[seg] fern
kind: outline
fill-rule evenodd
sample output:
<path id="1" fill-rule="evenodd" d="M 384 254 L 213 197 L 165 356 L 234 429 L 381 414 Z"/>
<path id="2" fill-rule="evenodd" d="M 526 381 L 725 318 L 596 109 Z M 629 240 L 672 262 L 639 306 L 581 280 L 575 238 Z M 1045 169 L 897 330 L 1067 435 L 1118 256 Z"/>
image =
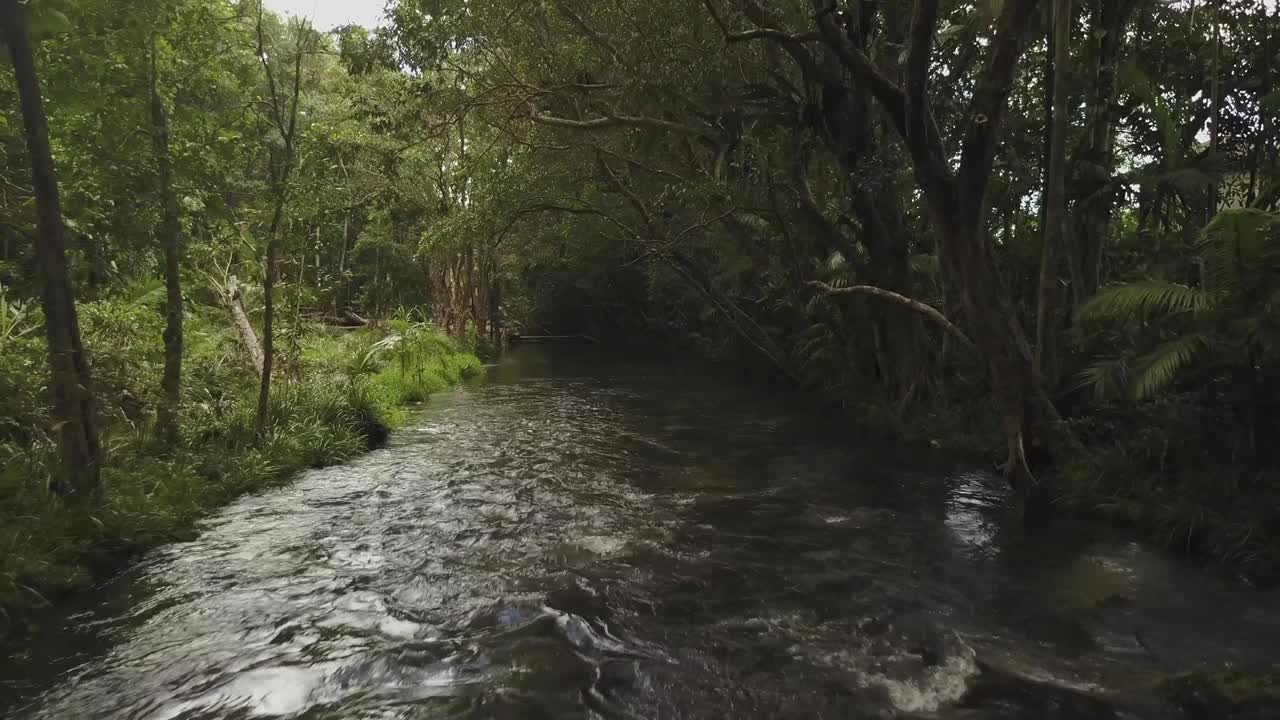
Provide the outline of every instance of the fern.
<path id="1" fill-rule="evenodd" d="M 1205 310 L 1215 305 L 1213 298 L 1202 290 L 1175 283 L 1151 280 L 1108 287 L 1099 292 L 1076 311 L 1076 322 L 1094 322 L 1104 320 L 1144 319 Z"/>
<path id="2" fill-rule="evenodd" d="M 1198 357 L 1210 347 L 1209 338 L 1199 333 L 1192 333 L 1163 344 L 1140 359 L 1130 385 L 1130 394 L 1134 399 L 1139 400 L 1150 398 L 1169 386 L 1183 370 L 1194 364 Z"/>
<path id="3" fill-rule="evenodd" d="M 127 301 L 135 305 L 153 307 L 165 301 L 166 295 L 166 287 L 164 282 L 155 278 L 151 278 L 136 283 L 127 289 L 125 297 Z"/>

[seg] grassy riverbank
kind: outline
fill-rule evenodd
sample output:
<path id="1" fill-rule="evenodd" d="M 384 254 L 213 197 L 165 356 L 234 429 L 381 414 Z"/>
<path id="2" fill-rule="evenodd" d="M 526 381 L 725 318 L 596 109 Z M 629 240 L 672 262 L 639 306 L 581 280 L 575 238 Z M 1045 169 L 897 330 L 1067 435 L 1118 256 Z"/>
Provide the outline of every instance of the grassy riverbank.
<path id="1" fill-rule="evenodd" d="M 480 361 L 426 326 L 403 318 L 376 330 L 334 331 L 297 321 L 276 340 L 280 353 L 270 438 L 260 446 L 253 441 L 257 378 L 216 308 L 199 309 L 188 318 L 181 445 L 174 452 L 158 448 L 150 431 L 159 394 L 161 319 L 152 307 L 124 301 L 88 303 L 82 307 L 86 346 L 94 349 L 92 363 L 104 427 L 104 491 L 101 503 L 86 514 L 70 510 L 47 488 L 55 457 L 45 393 L 47 378 L 44 339 L 34 332 L 0 338 L 0 637 L 20 626 L 29 613 L 88 586 L 148 548 L 192 535 L 196 521 L 240 495 L 284 481 L 298 471 L 338 463 L 381 443 L 403 416 L 403 406 L 455 384 L 478 369 Z"/>

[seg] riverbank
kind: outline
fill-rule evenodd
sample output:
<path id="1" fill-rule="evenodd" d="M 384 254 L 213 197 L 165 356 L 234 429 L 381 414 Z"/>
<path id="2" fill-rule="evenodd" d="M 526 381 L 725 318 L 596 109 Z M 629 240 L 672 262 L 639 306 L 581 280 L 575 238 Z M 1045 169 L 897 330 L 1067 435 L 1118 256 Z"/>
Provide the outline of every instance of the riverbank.
<path id="1" fill-rule="evenodd" d="M 573 717 L 607 706 L 618 714 L 719 718 L 729 706 L 741 718 L 848 716 L 1240 718 L 1257 707 L 1277 636 L 1274 595 L 1246 592 L 1117 534 L 1064 527 L 1030 538 L 1006 509 L 999 481 L 939 454 L 904 451 L 870 437 L 855 439 L 792 393 L 773 393 L 674 363 L 652 364 L 571 349 L 517 348 L 473 388 L 437 397 L 407 422 L 392 447 L 232 503 L 193 540 L 157 549 L 138 567 L 65 609 L 85 611 L 21 647 L 29 654 L 0 669 L 0 714 L 28 720 L 157 714 L 314 716 L 375 715 L 403 707 L 424 715 Z"/>
<path id="2" fill-rule="evenodd" d="M 86 346 L 94 349 L 92 360 L 104 430 L 103 499 L 87 514 L 71 510 L 46 489 L 55 458 L 45 394 L 44 340 L 31 334 L 0 339 L 0 638 L 21 630 L 33 614 L 119 570 L 142 552 L 163 543 L 193 537 L 198 520 L 241 495 L 285 481 L 300 470 L 339 463 L 381 444 L 403 417 L 402 408 L 461 381 L 480 367 L 477 358 L 426 326 L 403 320 L 376 329 L 333 331 L 298 321 L 281 333 L 270 438 L 261 445 L 254 442 L 257 378 L 216 308 L 198 308 L 187 320 L 181 444 L 171 451 L 157 447 L 150 430 L 159 393 L 161 319 L 153 308 L 121 302 L 98 302 L 82 306 Z"/>
<path id="3" fill-rule="evenodd" d="M 1271 587 L 1280 582 L 1280 498 L 1276 494 L 1275 469 L 1254 469 L 1216 454 L 1197 430 L 1200 426 L 1187 420 L 1197 408 L 1166 401 L 1143 407 L 1114 409 L 1109 413 L 1084 414 L 1069 419 L 1084 445 L 1068 457 L 1052 457 L 1044 448 L 1029 448 L 1035 472 L 1051 489 L 1054 505 L 1060 512 L 1124 529 L 1138 538 L 1184 558 L 1210 564 L 1256 587 Z M 998 422 L 989 399 L 981 398 L 961 404 L 904 417 L 880 406 L 858 409 L 857 421 L 883 432 L 896 432 L 905 442 L 944 449 L 971 459 L 994 463 L 1004 456 Z M 1186 414 L 1175 422 L 1168 418 L 1176 412 Z M 1132 429 L 1139 423 L 1148 423 L 1142 431 Z"/>
<path id="4" fill-rule="evenodd" d="M 1177 556 L 1200 562 L 1260 588 L 1280 585 L 1280 469 L 1252 467 L 1233 458 L 1231 446 L 1248 438 L 1223 402 L 1208 404 L 1195 393 L 1173 393 L 1150 401 L 1066 402 L 1062 408 L 1085 451 L 1069 457 L 1052 457 L 1045 447 L 1028 447 L 1035 473 L 1053 489 L 1053 505 L 1060 515 L 1070 515 L 1122 529 Z M 993 470 L 1006 454 L 998 415 L 985 383 L 972 368 L 951 367 L 945 399 L 920 398 L 905 411 L 877 385 L 855 385 L 843 376 L 811 377 L 799 387 L 756 359 L 746 350 L 716 356 L 679 335 L 668 335 L 667 347 L 680 347 L 686 358 L 697 357 L 718 373 L 751 384 L 795 393 L 804 402 L 838 415 L 851 435 L 904 446 L 939 451 Z"/>

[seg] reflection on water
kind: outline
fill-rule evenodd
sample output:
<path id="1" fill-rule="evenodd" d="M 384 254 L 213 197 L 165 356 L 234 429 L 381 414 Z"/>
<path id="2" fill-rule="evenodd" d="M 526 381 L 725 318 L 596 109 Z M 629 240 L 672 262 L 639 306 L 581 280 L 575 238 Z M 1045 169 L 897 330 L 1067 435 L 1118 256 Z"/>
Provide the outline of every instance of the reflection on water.
<path id="1" fill-rule="evenodd" d="M 950 481 L 950 492 L 946 502 L 946 526 L 953 536 L 955 545 L 965 552 L 993 557 L 1000 550 L 996 542 L 999 518 L 991 510 L 1004 505 L 1006 493 L 1000 491 L 999 486 L 993 483 L 991 476 L 969 471 L 957 474 Z"/>
<path id="2" fill-rule="evenodd" d="M 1239 591 L 1141 547 L 1080 526 L 1029 539 L 1009 517 L 1003 485 L 985 473 L 959 469 L 946 459 L 851 442 L 828 422 L 751 391 L 674 370 L 526 349 L 493 369 L 488 382 L 434 398 L 391 446 L 341 467 L 306 473 L 290 486 L 240 500 L 208 522 L 197 541 L 164 547 L 107 587 L 29 660 L 0 666 L 0 709 L 20 718 L 607 718 L 1116 717 L 1168 718 L 1171 711 L 1136 678 L 1203 666 L 1272 669 L 1280 629 L 1274 596 Z M 977 696 L 970 692 L 994 671 L 1015 679 Z"/>

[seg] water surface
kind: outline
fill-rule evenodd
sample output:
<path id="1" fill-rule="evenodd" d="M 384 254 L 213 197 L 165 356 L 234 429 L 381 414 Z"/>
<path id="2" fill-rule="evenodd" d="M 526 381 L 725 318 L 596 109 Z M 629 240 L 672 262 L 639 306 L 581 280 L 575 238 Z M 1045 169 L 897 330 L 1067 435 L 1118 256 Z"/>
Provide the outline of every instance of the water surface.
<path id="1" fill-rule="evenodd" d="M 0 670 L 0 713 L 29 719 L 398 718 L 1167 718 L 1175 711 L 1152 686 L 1164 674 L 1202 668 L 1276 671 L 1280 634 L 1278 597 L 1242 589 L 1112 534 L 1072 525 L 1029 539 L 1006 509 L 1006 494 L 997 478 L 947 459 L 861 440 L 837 418 L 807 412 L 755 390 L 675 368 L 612 361 L 578 350 L 527 348 L 492 369 L 487 381 L 434 397 L 387 448 L 335 468 L 305 473 L 288 486 L 241 499 L 205 523 L 198 540 L 165 546 L 85 600 L 60 633 Z"/>

